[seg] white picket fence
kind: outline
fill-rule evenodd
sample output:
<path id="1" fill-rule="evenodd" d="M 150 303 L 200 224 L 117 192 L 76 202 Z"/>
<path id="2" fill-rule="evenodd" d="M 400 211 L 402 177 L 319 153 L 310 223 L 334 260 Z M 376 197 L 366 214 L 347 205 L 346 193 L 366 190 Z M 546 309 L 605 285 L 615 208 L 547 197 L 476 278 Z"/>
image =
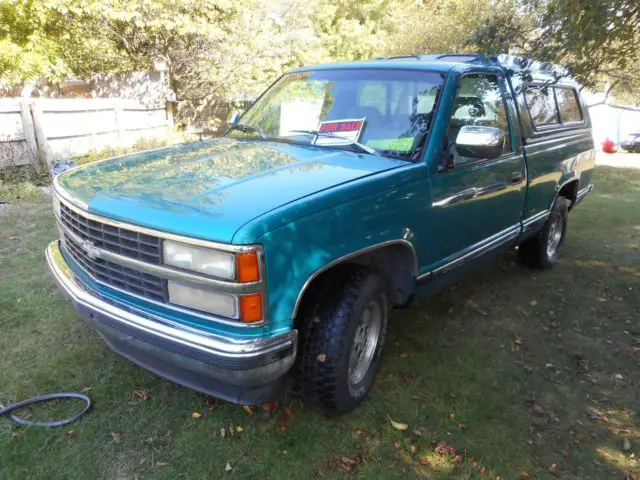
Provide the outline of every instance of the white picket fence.
<path id="1" fill-rule="evenodd" d="M 58 99 L 36 98 L 0 98 L 0 168 L 11 165 L 37 164 L 40 160 L 49 165 L 59 160 L 85 154 L 91 150 L 100 150 L 106 147 L 131 146 L 139 139 L 165 136 L 173 126 L 172 112 L 163 104 L 145 105 L 136 100 L 126 99 Z"/>

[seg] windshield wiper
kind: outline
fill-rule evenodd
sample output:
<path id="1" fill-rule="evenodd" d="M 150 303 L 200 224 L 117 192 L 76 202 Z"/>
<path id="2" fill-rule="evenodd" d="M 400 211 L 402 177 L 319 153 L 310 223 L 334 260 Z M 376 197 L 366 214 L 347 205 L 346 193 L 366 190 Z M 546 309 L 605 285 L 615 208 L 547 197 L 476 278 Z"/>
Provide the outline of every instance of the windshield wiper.
<path id="1" fill-rule="evenodd" d="M 336 138 L 344 141 L 346 145 L 353 145 L 359 148 L 362 152 L 367 153 L 373 155 L 379 156 L 379 153 L 374 149 L 356 141 L 328 132 L 321 132 L 317 130 L 290 130 L 290 132 L 299 133 L 317 136 L 323 136 L 327 137 Z"/>
<path id="2" fill-rule="evenodd" d="M 257 133 L 263 140 L 267 140 L 268 136 L 259 128 L 250 125 L 238 123 L 229 127 L 226 133 L 232 132 L 230 131 L 234 130 L 238 130 L 247 133 Z"/>

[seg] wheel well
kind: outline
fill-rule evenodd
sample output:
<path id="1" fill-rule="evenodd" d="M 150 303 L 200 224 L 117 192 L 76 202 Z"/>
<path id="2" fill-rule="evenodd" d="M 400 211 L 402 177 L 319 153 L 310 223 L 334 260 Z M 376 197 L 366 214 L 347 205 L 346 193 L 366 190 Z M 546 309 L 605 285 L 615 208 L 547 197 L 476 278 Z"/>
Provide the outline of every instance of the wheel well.
<path id="1" fill-rule="evenodd" d="M 301 294 L 301 298 L 298 300 L 295 313 L 297 317 L 304 309 L 305 304 L 313 299 L 330 285 L 335 285 L 342 281 L 355 269 L 363 267 L 368 267 L 380 273 L 386 281 L 388 299 L 391 306 L 401 305 L 407 302 L 414 292 L 414 281 L 417 275 L 416 258 L 412 248 L 403 244 L 393 244 L 365 252 L 348 258 L 331 266 L 313 278 Z"/>
<path id="2" fill-rule="evenodd" d="M 562 196 L 569 200 L 571 205 L 573 205 L 577 199 L 579 184 L 579 180 L 575 179 L 563 185 L 559 191 L 557 196 Z"/>

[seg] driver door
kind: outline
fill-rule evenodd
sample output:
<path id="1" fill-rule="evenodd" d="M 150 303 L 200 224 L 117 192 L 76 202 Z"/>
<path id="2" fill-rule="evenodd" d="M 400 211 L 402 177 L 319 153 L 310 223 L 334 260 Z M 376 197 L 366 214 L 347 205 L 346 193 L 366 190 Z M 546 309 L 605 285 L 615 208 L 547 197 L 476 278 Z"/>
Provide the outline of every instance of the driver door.
<path id="1" fill-rule="evenodd" d="M 526 170 L 513 99 L 505 94 L 506 88 L 503 77 L 494 73 L 475 73 L 463 75 L 460 79 L 443 149 L 439 170 L 432 178 L 432 202 L 431 209 L 434 240 L 430 254 L 428 270 L 436 271 L 455 267 L 515 239 L 519 231 L 519 223 L 525 203 L 526 187 Z M 456 150 L 455 143 L 457 134 L 464 125 L 483 125 L 502 129 L 505 135 L 505 142 L 502 155 L 494 159 L 462 157 Z"/>

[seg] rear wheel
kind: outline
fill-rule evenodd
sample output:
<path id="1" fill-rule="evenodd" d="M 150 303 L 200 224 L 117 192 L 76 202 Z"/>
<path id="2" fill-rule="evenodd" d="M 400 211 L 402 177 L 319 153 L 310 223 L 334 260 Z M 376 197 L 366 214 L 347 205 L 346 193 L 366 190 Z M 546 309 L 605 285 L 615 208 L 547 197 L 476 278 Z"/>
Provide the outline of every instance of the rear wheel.
<path id="1" fill-rule="evenodd" d="M 334 282 L 304 308 L 304 322 L 300 334 L 300 350 L 298 356 L 298 389 L 305 400 L 325 411 L 339 413 L 351 410 L 363 400 L 371 388 L 377 371 L 386 334 L 388 305 L 383 278 L 374 271 L 359 267 L 345 275 L 342 281 Z"/>
<path id="2" fill-rule="evenodd" d="M 519 247 L 519 256 L 522 262 L 530 266 L 543 269 L 550 268 L 557 263 L 561 247 L 564 242 L 566 233 L 568 216 L 568 209 L 566 200 L 563 196 L 558 196 L 555 201 L 548 219 L 544 226 L 538 234 L 522 243 Z"/>

